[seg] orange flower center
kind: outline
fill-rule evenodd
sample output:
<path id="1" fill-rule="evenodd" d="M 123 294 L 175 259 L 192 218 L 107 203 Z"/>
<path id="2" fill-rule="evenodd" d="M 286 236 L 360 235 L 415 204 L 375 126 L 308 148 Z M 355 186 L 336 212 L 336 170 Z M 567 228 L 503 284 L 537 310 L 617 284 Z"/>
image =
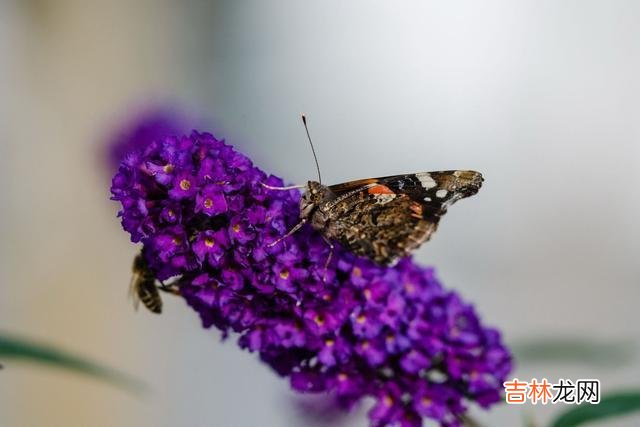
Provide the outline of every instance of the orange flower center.
<path id="1" fill-rule="evenodd" d="M 182 179 L 184 180 L 181 180 L 179 185 L 182 190 L 186 191 L 190 189 L 191 185 L 190 181 L 186 179 Z"/>
<path id="2" fill-rule="evenodd" d="M 213 206 L 213 202 L 210 198 L 206 198 L 203 203 L 204 207 L 208 209 L 212 207 Z"/>
<path id="3" fill-rule="evenodd" d="M 213 247 L 215 244 L 214 240 L 210 237 L 206 237 L 204 241 L 205 245 L 208 247 Z"/>

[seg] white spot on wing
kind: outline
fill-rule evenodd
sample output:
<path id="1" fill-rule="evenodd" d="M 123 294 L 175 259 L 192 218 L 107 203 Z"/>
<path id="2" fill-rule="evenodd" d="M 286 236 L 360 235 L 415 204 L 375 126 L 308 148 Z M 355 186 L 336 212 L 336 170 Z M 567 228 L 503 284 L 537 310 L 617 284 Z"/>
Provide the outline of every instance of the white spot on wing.
<path id="1" fill-rule="evenodd" d="M 416 176 L 419 180 L 423 188 L 427 190 L 437 186 L 437 184 L 433 178 L 431 177 L 429 173 L 422 173 L 420 174 L 416 174 Z"/>
<path id="2" fill-rule="evenodd" d="M 448 193 L 448 191 L 444 189 L 439 189 L 441 190 L 436 191 L 436 197 L 441 198 L 445 198 Z"/>
<path id="3" fill-rule="evenodd" d="M 429 197 L 427 196 L 426 196 L 423 200 L 429 202 L 433 200 Z"/>
<path id="4" fill-rule="evenodd" d="M 385 204 L 395 199 L 396 195 L 394 194 L 377 194 L 373 197 L 375 197 L 376 202 L 384 205 Z"/>

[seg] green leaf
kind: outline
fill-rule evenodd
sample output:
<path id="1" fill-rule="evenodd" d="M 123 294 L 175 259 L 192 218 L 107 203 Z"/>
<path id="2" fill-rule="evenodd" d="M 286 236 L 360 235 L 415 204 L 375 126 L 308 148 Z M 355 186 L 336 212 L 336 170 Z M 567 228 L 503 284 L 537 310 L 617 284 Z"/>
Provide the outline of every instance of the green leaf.
<path id="1" fill-rule="evenodd" d="M 81 357 L 72 355 L 52 346 L 38 343 L 4 334 L 0 334 L 0 359 L 5 370 L 11 367 L 4 361 L 12 359 L 18 361 L 26 361 L 40 364 L 44 364 L 91 376 L 108 382 L 134 392 L 142 392 L 147 388 L 142 382 L 130 376 L 112 368 L 106 367 Z"/>
<path id="2" fill-rule="evenodd" d="M 636 411 L 640 411 L 640 390 L 630 390 L 611 393 L 601 398 L 600 404 L 583 404 L 567 411 L 559 416 L 551 425 L 551 427 L 571 427 L 578 426 L 593 421 L 616 417 L 628 414 Z"/>
<path id="3" fill-rule="evenodd" d="M 633 343 L 626 341 L 597 341 L 586 339 L 567 337 L 559 338 L 540 338 L 519 342 L 512 345 L 516 360 L 520 363 L 571 363 L 580 362 L 588 365 L 618 367 L 633 360 L 635 349 Z"/>

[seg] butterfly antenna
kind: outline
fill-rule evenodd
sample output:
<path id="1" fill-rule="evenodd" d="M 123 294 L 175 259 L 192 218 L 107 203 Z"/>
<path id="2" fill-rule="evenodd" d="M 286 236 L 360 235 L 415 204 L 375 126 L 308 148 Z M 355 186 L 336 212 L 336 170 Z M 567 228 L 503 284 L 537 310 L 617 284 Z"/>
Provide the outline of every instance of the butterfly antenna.
<path id="1" fill-rule="evenodd" d="M 318 182 L 321 184 L 322 183 L 320 170 L 318 161 L 316 153 L 310 135 L 307 124 L 306 117 L 303 113 L 301 116 L 308 140 L 309 141 L 316 165 L 318 178 Z"/>

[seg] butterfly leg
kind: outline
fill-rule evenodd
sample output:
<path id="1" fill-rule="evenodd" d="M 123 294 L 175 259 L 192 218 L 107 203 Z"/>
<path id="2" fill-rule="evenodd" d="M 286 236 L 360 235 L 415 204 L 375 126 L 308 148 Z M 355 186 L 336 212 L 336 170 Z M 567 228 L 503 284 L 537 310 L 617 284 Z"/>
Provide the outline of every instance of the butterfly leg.
<path id="1" fill-rule="evenodd" d="M 306 217 L 297 224 L 286 234 L 282 236 L 275 241 L 267 245 L 267 247 L 272 247 L 279 243 L 283 240 L 290 236 L 300 229 L 307 221 Z"/>
<path id="2" fill-rule="evenodd" d="M 334 249 L 334 244 L 329 240 L 326 237 L 322 236 L 324 240 L 330 248 L 330 251 L 326 261 L 325 262 L 323 276 L 323 282 L 326 282 L 326 278 L 328 269 L 328 267 L 332 258 L 333 253 Z"/>
<path id="3" fill-rule="evenodd" d="M 293 189 L 298 189 L 305 188 L 308 186 L 304 185 L 297 185 L 282 187 L 277 187 L 268 185 L 264 183 L 260 182 L 260 186 L 261 185 L 265 188 L 272 190 L 283 191 L 285 191 Z"/>

